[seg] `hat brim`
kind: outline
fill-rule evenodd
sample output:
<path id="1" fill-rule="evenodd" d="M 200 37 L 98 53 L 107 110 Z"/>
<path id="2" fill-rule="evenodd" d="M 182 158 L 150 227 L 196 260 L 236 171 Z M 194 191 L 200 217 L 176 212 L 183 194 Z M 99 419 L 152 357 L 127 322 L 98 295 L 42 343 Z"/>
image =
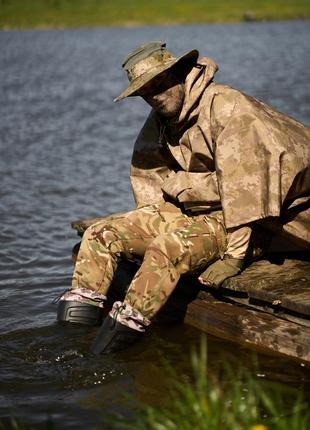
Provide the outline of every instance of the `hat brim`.
<path id="1" fill-rule="evenodd" d="M 130 84 L 119 96 L 114 99 L 114 103 L 130 96 L 137 96 L 136 92 L 144 87 L 144 86 L 161 73 L 167 70 L 182 61 L 193 61 L 198 59 L 199 53 L 197 50 L 192 50 L 178 58 L 174 58 L 155 68 L 147 72 L 133 80 Z"/>

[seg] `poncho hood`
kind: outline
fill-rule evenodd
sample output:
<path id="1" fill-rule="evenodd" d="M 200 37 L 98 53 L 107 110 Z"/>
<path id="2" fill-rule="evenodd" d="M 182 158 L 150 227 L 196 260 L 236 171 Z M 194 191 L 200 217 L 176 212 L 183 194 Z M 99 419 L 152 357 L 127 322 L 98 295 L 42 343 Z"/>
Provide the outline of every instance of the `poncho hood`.
<path id="1" fill-rule="evenodd" d="M 185 94 L 182 110 L 176 120 L 177 123 L 183 123 L 183 122 L 191 119 L 197 112 L 198 104 L 205 90 L 212 80 L 213 80 L 214 76 L 218 69 L 217 65 L 212 59 L 207 57 L 203 57 L 198 60 L 196 65 L 195 65 L 187 76 L 184 86 Z"/>

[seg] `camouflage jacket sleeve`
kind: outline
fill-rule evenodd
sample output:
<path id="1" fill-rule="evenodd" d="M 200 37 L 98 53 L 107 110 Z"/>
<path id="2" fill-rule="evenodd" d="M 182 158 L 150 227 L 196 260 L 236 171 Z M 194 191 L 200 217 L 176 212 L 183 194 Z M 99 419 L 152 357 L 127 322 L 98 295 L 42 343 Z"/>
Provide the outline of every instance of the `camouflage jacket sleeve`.
<path id="1" fill-rule="evenodd" d="M 161 124 L 157 114 L 152 110 L 137 138 L 134 148 L 131 165 L 131 182 L 135 200 L 137 206 L 141 206 L 161 202 L 163 199 L 163 193 L 161 187 L 165 178 L 173 171 L 170 165 L 169 160 L 164 148 L 161 143 Z"/>
<path id="2" fill-rule="evenodd" d="M 184 204 L 184 207 L 195 211 L 195 208 L 199 208 L 202 203 L 205 210 L 217 210 L 221 208 L 220 200 L 217 181 L 216 172 L 194 172 L 178 171 L 172 173 L 164 182 L 162 186 L 163 191 L 173 199 L 178 201 Z"/>
<path id="3" fill-rule="evenodd" d="M 227 234 L 228 241 L 227 248 L 224 254 L 235 259 L 244 259 L 249 246 L 252 230 L 250 226 L 242 226 L 240 227 L 228 229 Z"/>

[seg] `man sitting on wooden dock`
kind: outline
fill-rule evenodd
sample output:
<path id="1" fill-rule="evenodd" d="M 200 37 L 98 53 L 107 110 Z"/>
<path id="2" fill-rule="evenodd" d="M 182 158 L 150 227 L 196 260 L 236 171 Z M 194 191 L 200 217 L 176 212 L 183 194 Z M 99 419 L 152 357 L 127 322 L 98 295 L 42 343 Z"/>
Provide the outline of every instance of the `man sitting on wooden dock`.
<path id="1" fill-rule="evenodd" d="M 310 211 L 309 207 L 310 181 L 309 155 L 310 131 L 306 126 L 278 112 L 261 102 L 225 85 L 213 82 L 217 66 L 209 57 L 198 58 L 198 51 L 193 50 L 178 58 L 174 57 L 162 42 L 153 42 L 139 47 L 128 56 L 123 65 L 128 75 L 130 84 L 115 101 L 131 96 L 140 96 L 153 108 L 136 141 L 132 158 L 131 179 L 137 208 L 121 216 L 109 217 L 90 226 L 84 234 L 76 263 L 71 289 L 61 296 L 58 308 L 58 320 L 91 324 L 100 321 L 107 293 L 119 262 L 123 258 L 130 260 L 140 259 L 142 263 L 131 283 L 123 302 L 115 302 L 111 311 L 105 319 L 91 348 L 93 353 L 107 352 L 123 348 L 140 337 L 172 292 L 182 274 L 195 274 L 202 284 L 217 288 L 227 279 L 240 273 L 250 249 L 257 225 L 264 228 L 275 244 L 297 250 L 310 249 Z"/>

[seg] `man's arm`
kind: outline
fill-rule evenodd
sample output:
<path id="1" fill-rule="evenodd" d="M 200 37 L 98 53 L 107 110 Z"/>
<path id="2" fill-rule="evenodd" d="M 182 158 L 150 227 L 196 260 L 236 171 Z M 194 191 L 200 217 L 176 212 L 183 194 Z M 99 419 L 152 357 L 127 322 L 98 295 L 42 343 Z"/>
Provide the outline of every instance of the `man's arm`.
<path id="1" fill-rule="evenodd" d="M 136 203 L 138 207 L 163 201 L 163 193 L 161 187 L 165 179 L 173 170 L 169 166 L 169 160 L 161 143 L 161 137 L 162 125 L 156 112 L 152 111 L 151 112 L 137 138 L 134 148 L 131 165 L 131 175 L 130 173 L 132 187 Z"/>
<path id="2" fill-rule="evenodd" d="M 234 276 L 240 273 L 243 267 L 243 263 L 249 246 L 252 229 L 249 225 L 236 228 L 228 229 L 228 244 L 223 259 L 218 260 L 212 264 L 200 275 L 199 280 L 201 283 L 207 286 L 219 287 L 227 278 Z"/>
<path id="3" fill-rule="evenodd" d="M 184 204 L 185 209 L 194 209 L 198 202 L 203 205 L 204 209 L 219 209 L 221 205 L 217 181 L 216 172 L 191 172 L 180 171 L 171 173 L 162 185 L 162 190 L 172 199 Z"/>

